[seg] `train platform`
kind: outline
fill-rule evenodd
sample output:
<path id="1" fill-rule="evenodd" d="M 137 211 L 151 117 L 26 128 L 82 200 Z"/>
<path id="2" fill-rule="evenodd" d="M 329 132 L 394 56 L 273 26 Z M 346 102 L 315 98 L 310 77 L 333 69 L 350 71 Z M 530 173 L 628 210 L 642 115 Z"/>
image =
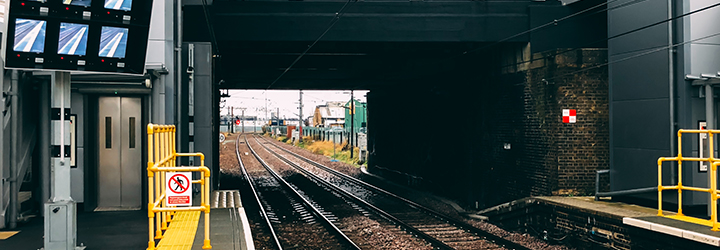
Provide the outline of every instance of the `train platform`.
<path id="1" fill-rule="evenodd" d="M 77 233 L 78 245 L 86 246 L 88 250 L 100 249 L 107 250 L 146 249 L 148 245 L 148 221 L 147 212 L 142 210 L 128 211 L 77 212 Z M 223 249 L 254 250 L 248 222 L 237 191 L 216 191 L 211 195 L 210 230 L 210 237 L 212 249 Z M 204 222 L 203 213 L 197 212 L 178 213 L 178 215 L 165 232 L 163 240 L 156 241 L 158 249 L 202 249 L 203 242 Z M 0 249 L 27 250 L 35 250 L 43 248 L 43 217 L 34 217 L 19 225 L 15 230 L 0 230 Z"/>
<path id="2" fill-rule="evenodd" d="M 571 234 L 576 237 L 617 249 L 628 249 L 639 246 L 643 249 L 653 249 L 653 245 L 661 249 L 703 249 L 720 247 L 720 232 L 711 231 L 711 226 L 686 222 L 670 218 L 657 216 L 658 209 L 604 199 L 597 201 L 592 197 L 579 197 L 548 196 L 544 197 L 533 197 L 521 199 L 484 210 L 471 216 L 477 218 L 483 218 L 495 223 L 505 225 L 530 225 L 531 229 L 543 231 L 551 238 L 550 230 L 570 232 L 564 234 L 562 238 Z M 663 211 L 667 215 L 674 215 L 675 213 Z"/>

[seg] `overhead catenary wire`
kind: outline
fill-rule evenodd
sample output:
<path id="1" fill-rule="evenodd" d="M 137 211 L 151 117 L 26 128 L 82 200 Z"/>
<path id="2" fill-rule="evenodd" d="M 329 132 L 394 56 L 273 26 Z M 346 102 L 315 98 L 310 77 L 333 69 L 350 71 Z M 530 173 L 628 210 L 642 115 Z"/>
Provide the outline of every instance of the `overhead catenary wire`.
<path id="1" fill-rule="evenodd" d="M 590 45 L 595 44 L 617 38 L 637 32 L 650 28 L 655 26 L 682 18 L 704 11 L 720 6 L 720 3 L 718 3 L 702 8 L 680 15 L 660 21 L 650 24 L 628 31 L 617 34 L 604 39 L 598 40 L 567 50 L 560 51 L 546 56 L 523 61 L 501 66 L 502 67 L 515 66 L 520 64 L 533 62 L 535 61 L 547 59 L 559 55 L 579 50 L 585 48 Z M 654 48 L 663 48 L 663 46 L 653 46 L 655 47 L 633 50 L 624 52 L 621 54 L 626 54 L 633 53 L 641 51 L 645 51 Z"/>
<path id="2" fill-rule="evenodd" d="M 710 35 L 678 43 L 667 46 L 664 46 L 660 48 L 650 50 L 643 53 L 638 54 L 622 58 L 612 61 L 604 63 L 599 64 L 578 70 L 567 73 L 560 75 L 543 79 L 546 80 L 552 80 L 568 76 L 603 67 L 611 65 L 617 63 L 629 60 L 643 56 L 673 48 L 698 41 L 711 38 L 713 37 L 720 36 L 720 33 L 715 33 Z M 519 85 L 526 83 L 525 82 L 514 84 Z"/>
<path id="3" fill-rule="evenodd" d="M 216 55 L 220 55 L 220 51 L 212 24 L 210 21 L 209 17 L 209 13 L 207 9 L 207 0 L 202 0 L 202 4 L 205 21 L 209 32 L 213 49 L 214 50 Z"/>
<path id="4" fill-rule="evenodd" d="M 716 3 L 684 14 L 669 18 L 634 29 L 611 36 L 607 38 L 595 41 L 575 48 L 554 53 L 549 55 L 511 64 L 500 66 L 505 67 L 542 60 L 548 59 L 561 54 L 567 53 L 581 49 L 589 44 L 593 44 L 621 37 L 668 22 L 702 12 L 720 6 L 720 3 Z M 611 62 L 597 65 L 592 68 L 586 68 L 575 72 L 567 73 L 570 74 L 579 73 L 599 67 L 606 66 L 618 62 L 649 54 L 688 43 L 704 39 L 708 37 L 700 38 L 674 45 L 669 45 L 672 47 L 664 46 L 658 46 L 625 52 L 626 53 L 632 53 L 640 51 L 649 51 L 649 52 L 638 54 L 628 58 L 624 58 Z M 639 3 L 648 0 L 633 0 L 606 10 L 612 10 L 625 7 Z M 551 78 L 546 78 L 545 80 L 553 79 L 558 77 L 553 77 Z M 521 82 L 515 85 L 523 84 Z M 362 85 L 358 85 L 357 87 L 362 87 Z M 447 59 L 455 58 L 456 56 Z M 711 36 L 717 36 L 717 34 Z"/>
<path id="5" fill-rule="evenodd" d="M 346 8 L 351 2 L 354 3 L 358 0 L 348 0 L 335 14 L 333 18 L 330 22 L 327 28 L 322 32 L 320 36 L 311 43 L 289 66 L 272 82 L 266 87 L 266 90 L 269 89 L 283 77 L 301 58 L 321 40 L 333 27 L 340 19 L 345 12 Z"/>
<path id="6" fill-rule="evenodd" d="M 566 16 L 559 19 L 554 19 L 554 20 L 536 27 L 527 30 L 505 38 L 488 45 L 478 48 L 466 51 L 461 54 L 463 55 L 468 54 L 477 51 L 484 50 L 502 43 L 518 37 L 524 35 L 528 34 L 533 32 L 544 28 L 558 25 L 559 23 L 583 14 L 590 11 L 609 4 L 619 1 L 620 0 L 613 0 L 609 1 L 605 1 L 601 3 L 586 9 Z M 640 2 L 646 1 L 648 0 L 640 0 Z M 597 12 L 592 14 L 597 14 Z M 639 0 L 632 0 L 635 1 Z"/>
<path id="7" fill-rule="evenodd" d="M 579 12 L 571 14 L 566 16 L 527 30 L 510 36 L 502 39 L 499 41 L 492 44 L 481 47 L 473 50 L 465 51 L 460 54 L 456 55 L 443 59 L 427 63 L 428 64 L 433 63 L 437 63 L 451 60 L 461 56 L 468 55 L 468 54 L 482 50 L 486 50 L 494 46 L 496 46 L 512 39 L 544 28 L 557 26 L 558 24 L 562 22 L 586 13 L 590 11 L 606 5 L 609 6 L 609 4 L 614 3 L 621 0 L 613 0 L 601 3 Z M 605 12 L 609 10 L 613 10 L 622 8 L 640 3 L 649 0 L 630 0 L 632 1 L 625 2 L 613 7 L 607 7 L 602 9 L 588 15 L 593 15 Z M 361 84 L 353 87 L 354 89 L 361 88 L 366 84 Z M 609 39 L 601 39 L 601 40 L 593 42 L 594 43 L 600 42 Z M 544 58 L 533 59 L 535 60 L 539 60 Z M 549 58 L 550 56 L 546 57 Z"/>

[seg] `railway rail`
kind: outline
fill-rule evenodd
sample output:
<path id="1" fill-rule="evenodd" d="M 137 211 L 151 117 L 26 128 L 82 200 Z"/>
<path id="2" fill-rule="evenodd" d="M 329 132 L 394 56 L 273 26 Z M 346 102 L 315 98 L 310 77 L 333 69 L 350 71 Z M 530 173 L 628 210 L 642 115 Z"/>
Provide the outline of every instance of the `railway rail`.
<path id="1" fill-rule="evenodd" d="M 259 144 L 299 171 L 336 192 L 376 212 L 386 219 L 390 220 L 430 243 L 436 248 L 445 249 L 496 249 L 500 248 L 511 249 L 530 249 L 524 246 L 492 234 L 468 224 L 440 213 L 414 202 L 325 166 L 269 142 Z M 269 148 L 264 144 L 270 144 L 275 148 L 281 149 L 281 154 Z M 256 136 L 255 140 L 259 141 Z"/>
<path id="2" fill-rule="evenodd" d="M 242 162 L 240 151 L 240 136 L 236 142 L 236 153 L 241 166 L 243 175 L 253 191 L 255 200 L 260 208 L 260 212 L 277 249 L 294 248 L 298 246 L 315 248 L 346 249 L 361 249 L 333 224 L 327 213 L 316 208 L 312 201 L 308 200 L 303 194 L 286 181 L 262 159 L 246 140 L 244 144 L 266 171 L 256 171 L 249 173 Z"/>

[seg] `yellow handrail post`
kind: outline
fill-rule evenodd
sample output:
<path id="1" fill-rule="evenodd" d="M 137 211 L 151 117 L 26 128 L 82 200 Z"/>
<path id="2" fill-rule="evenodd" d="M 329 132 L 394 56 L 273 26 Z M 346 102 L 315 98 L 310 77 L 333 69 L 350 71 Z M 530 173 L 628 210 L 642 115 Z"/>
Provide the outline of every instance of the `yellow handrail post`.
<path id="1" fill-rule="evenodd" d="M 154 156 L 155 162 L 159 162 L 163 159 L 160 156 L 160 143 L 159 138 L 160 138 L 159 134 L 160 130 L 158 126 L 153 126 L 154 136 L 154 142 L 153 148 L 155 152 Z M 162 225 L 161 218 L 161 213 L 155 213 L 156 221 L 156 232 L 155 239 L 162 239 L 161 223 Z M 154 176 L 154 183 L 155 181 L 154 189 L 156 190 L 155 195 L 155 201 L 159 200 L 161 195 L 160 184 L 159 176 Z M 153 204 L 153 208 L 155 208 L 154 206 Z"/>
<path id="2" fill-rule="evenodd" d="M 176 132 L 175 126 L 167 125 L 148 124 L 147 128 L 148 140 L 148 163 L 147 167 L 148 183 L 148 218 L 149 238 L 147 250 L 155 250 L 155 239 L 163 239 L 163 230 L 167 230 L 169 224 L 172 220 L 172 216 L 179 211 L 200 211 L 205 213 L 205 234 L 202 249 L 211 249 L 209 232 L 210 222 L 210 204 L 209 200 L 210 170 L 205 166 L 203 153 L 177 153 L 175 140 Z M 201 183 L 201 206 L 180 207 L 164 205 L 167 198 L 165 190 L 165 179 L 168 173 L 173 173 L 179 171 L 201 172 L 200 180 L 190 180 L 190 183 Z M 195 167 L 187 167 L 177 166 L 177 157 L 200 157 L 201 161 L 201 166 Z"/>
<path id="3" fill-rule="evenodd" d="M 662 182 L 662 164 L 665 159 L 666 158 L 662 157 L 660 158 L 659 158 L 657 164 L 658 162 L 658 216 L 663 216 L 662 207 L 662 193 L 663 189 Z"/>
<path id="4" fill-rule="evenodd" d="M 210 216 L 209 193 L 209 184 L 210 186 L 209 177 L 209 171 L 205 166 L 205 168 L 201 175 L 204 179 L 205 184 L 204 185 L 204 191 L 207 192 L 205 196 L 204 204 L 205 212 L 205 236 L 204 243 L 202 249 L 211 249 L 209 234 L 210 235 Z M 204 166 L 204 156 L 201 156 L 202 165 Z M 207 171 L 207 174 L 204 172 Z"/>
<path id="5" fill-rule="evenodd" d="M 161 135 L 162 155 L 163 159 L 167 157 L 168 156 L 168 152 L 167 135 L 167 131 L 168 129 L 166 124 L 163 128 Z M 164 195 L 167 200 L 165 187 L 166 183 L 166 172 L 162 171 L 164 172 L 161 172 L 161 181 L 162 185 L 160 187 L 163 197 Z M 162 220 L 161 228 L 163 231 L 168 229 L 167 228 L 167 213 L 168 212 L 165 211 L 161 212 Z M 164 201 L 160 206 L 164 208 L 165 206 Z M 164 165 L 167 166 L 167 162 L 165 162 Z"/>
<path id="6" fill-rule="evenodd" d="M 707 174 L 710 174 L 710 191 L 711 200 L 710 198 L 711 206 L 711 219 L 713 227 L 711 230 L 714 231 L 720 231 L 717 224 L 717 180 L 716 165 L 712 163 L 714 163 L 714 135 L 713 131 L 709 131 L 708 134 L 709 156 L 709 160 L 710 172 Z"/>
<path id="7" fill-rule="evenodd" d="M 678 184 L 676 185 L 678 192 L 678 215 L 682 215 L 682 174 L 681 176 L 682 170 L 682 159 L 683 161 L 682 152 L 682 134 L 679 130 L 678 135 L 678 152 L 677 156 L 678 166 Z"/>
<path id="8" fill-rule="evenodd" d="M 682 161 L 679 160 L 678 163 L 678 182 L 677 186 L 678 194 L 678 210 L 677 215 L 683 216 L 682 207 L 682 192 L 683 188 L 682 181 L 682 170 L 681 172 L 682 166 Z"/>
<path id="9" fill-rule="evenodd" d="M 169 129 L 170 129 L 169 138 L 169 145 L 168 149 L 170 154 L 174 156 L 173 157 L 169 164 L 172 166 L 177 166 L 176 151 L 176 127 L 174 126 L 170 126 Z M 175 211 L 170 211 L 169 213 L 170 217 L 168 221 L 168 222 L 172 221 L 172 219 L 175 215 Z"/>
<path id="10" fill-rule="evenodd" d="M 717 165 L 720 164 L 720 163 L 714 163 L 709 165 L 711 166 L 710 174 L 712 174 L 711 181 L 710 186 L 711 184 L 710 190 L 711 188 L 711 203 L 712 201 L 711 208 L 712 212 L 711 213 L 711 221 L 713 226 L 711 230 L 714 231 L 720 231 L 720 228 L 718 224 L 717 215 L 717 187 L 716 189 L 717 182 L 716 178 L 717 172 Z"/>
<path id="11" fill-rule="evenodd" d="M 152 148 L 153 142 L 153 124 L 148 124 L 147 128 L 148 142 L 148 166 L 147 170 L 148 180 L 148 217 L 149 237 L 148 246 L 147 250 L 155 250 L 154 239 L 154 217 L 153 208 L 153 189 L 152 182 L 154 174 L 150 168 L 154 165 Z"/>
<path id="12" fill-rule="evenodd" d="M 165 147 L 167 156 L 168 155 L 172 155 L 172 159 L 168 161 L 167 165 L 170 166 L 176 166 L 175 161 L 175 157 L 174 153 L 175 149 L 174 138 L 174 126 L 169 126 L 167 127 L 166 138 L 166 147 Z M 166 224 L 171 222 L 172 221 L 172 217 L 175 213 L 173 211 L 170 211 L 166 212 Z M 168 181 L 165 178 L 164 181 Z M 165 186 L 168 183 L 164 183 Z"/>
<path id="13" fill-rule="evenodd" d="M 657 162 L 658 166 L 658 216 L 662 216 L 683 221 L 707 225 L 711 225 L 713 231 L 720 231 L 720 226 L 717 213 L 718 205 L 717 203 L 719 198 L 717 184 L 718 186 L 717 173 L 720 160 L 715 159 L 714 146 L 714 135 L 720 132 L 720 130 L 701 130 L 693 129 L 689 130 L 681 129 L 677 133 L 677 139 L 678 151 L 676 157 L 660 157 Z M 710 206 L 711 214 L 709 220 L 700 220 L 683 215 L 683 191 L 705 192 L 710 194 Z M 683 181 L 683 162 L 707 162 L 710 169 L 706 172 L 709 176 L 708 183 L 709 187 L 705 188 L 688 186 L 684 186 Z M 682 134 L 686 133 L 691 134 L 707 134 L 708 146 L 709 155 L 705 158 L 695 157 L 684 157 L 682 153 Z M 662 207 L 662 191 L 676 189 L 678 193 L 677 200 L 677 215 L 664 215 Z M 678 169 L 677 176 L 677 185 L 673 186 L 663 186 L 662 173 L 662 164 L 667 161 L 673 161 L 677 162 Z"/>

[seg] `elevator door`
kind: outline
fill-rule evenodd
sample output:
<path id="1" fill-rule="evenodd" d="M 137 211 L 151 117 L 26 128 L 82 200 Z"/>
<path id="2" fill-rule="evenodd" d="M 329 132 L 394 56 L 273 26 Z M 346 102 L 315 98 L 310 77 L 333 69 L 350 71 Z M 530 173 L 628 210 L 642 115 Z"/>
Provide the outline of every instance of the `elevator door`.
<path id="1" fill-rule="evenodd" d="M 140 122 L 141 112 L 141 98 L 117 97 L 99 97 L 98 130 L 99 134 L 98 199 L 98 210 L 113 210 L 140 209 L 142 200 L 142 181 L 141 126 Z"/>

